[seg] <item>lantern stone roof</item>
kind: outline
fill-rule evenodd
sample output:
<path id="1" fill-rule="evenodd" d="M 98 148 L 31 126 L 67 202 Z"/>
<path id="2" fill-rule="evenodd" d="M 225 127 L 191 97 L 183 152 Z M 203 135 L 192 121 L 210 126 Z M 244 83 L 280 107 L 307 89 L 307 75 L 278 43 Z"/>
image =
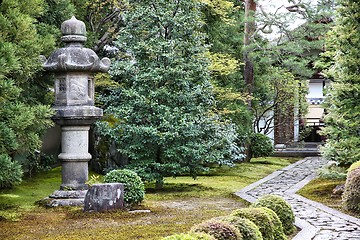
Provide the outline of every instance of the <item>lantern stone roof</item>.
<path id="1" fill-rule="evenodd" d="M 63 48 L 58 49 L 52 53 L 43 65 L 44 69 L 48 71 L 55 72 L 83 71 L 96 72 L 106 72 L 109 68 L 111 62 L 109 58 L 104 58 L 100 60 L 96 53 L 92 50 L 88 48 L 83 47 L 83 44 L 86 40 L 86 28 L 84 22 L 77 20 L 74 16 L 68 20 L 63 22 L 61 26 L 61 30 L 63 35 L 61 40 L 67 45 Z"/>

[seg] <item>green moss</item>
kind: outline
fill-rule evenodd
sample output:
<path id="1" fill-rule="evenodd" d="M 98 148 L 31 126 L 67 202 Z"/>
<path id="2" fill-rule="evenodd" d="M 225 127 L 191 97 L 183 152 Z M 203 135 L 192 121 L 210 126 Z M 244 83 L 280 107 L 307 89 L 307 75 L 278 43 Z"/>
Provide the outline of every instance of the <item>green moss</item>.
<path id="1" fill-rule="evenodd" d="M 155 190 L 155 186 L 152 184 L 147 184 L 147 193 L 155 193 L 155 195 L 150 196 L 147 194 L 147 199 L 156 200 L 169 200 L 178 198 L 203 197 L 210 197 L 231 196 L 235 192 L 248 185 L 259 180 L 275 171 L 280 169 L 300 159 L 297 158 L 281 158 L 270 157 L 266 158 L 253 158 L 250 163 L 245 163 L 237 164 L 233 167 L 223 166 L 217 168 L 211 169 L 209 173 L 201 175 L 195 181 L 193 178 L 184 176 L 175 178 L 170 177 L 165 179 L 165 183 L 162 190 Z"/>
<path id="2" fill-rule="evenodd" d="M 288 159 L 283 160 L 268 158 L 266 159 L 254 159 L 252 163 L 237 164 L 234 168 L 222 167 L 211 170 L 208 174 L 201 176 L 195 181 L 191 177 L 168 178 L 163 190 L 155 190 L 153 185 L 147 185 L 146 199 L 139 208 L 144 209 L 149 209 L 151 213 L 133 213 L 121 211 L 106 213 L 85 213 L 79 208 L 65 208 L 47 209 L 39 207 L 33 203 L 45 197 L 60 187 L 61 181 L 61 167 L 40 174 L 31 179 L 27 179 L 20 185 L 14 189 L 0 192 L 0 217 L 18 221 L 0 221 L 0 239 L 11 239 L 14 235 L 19 239 L 23 238 L 40 239 L 118 239 L 122 240 L 137 239 L 159 239 L 172 234 L 187 233 L 194 225 L 211 218 L 230 214 L 231 210 L 244 207 L 244 202 L 234 197 L 233 192 L 287 165 L 293 161 Z"/>
<path id="3" fill-rule="evenodd" d="M 317 178 L 308 183 L 304 188 L 300 189 L 297 193 L 300 195 L 309 199 L 337 209 L 341 209 L 341 197 L 339 196 L 333 196 L 332 194 L 332 190 L 338 185 L 343 184 L 346 182 L 344 180 L 328 179 L 323 179 Z"/>

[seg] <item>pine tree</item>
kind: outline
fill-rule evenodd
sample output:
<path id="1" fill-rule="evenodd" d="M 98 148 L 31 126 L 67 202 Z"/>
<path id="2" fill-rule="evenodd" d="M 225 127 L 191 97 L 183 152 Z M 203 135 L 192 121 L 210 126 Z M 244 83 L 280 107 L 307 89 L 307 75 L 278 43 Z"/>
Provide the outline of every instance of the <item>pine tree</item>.
<path id="1" fill-rule="evenodd" d="M 36 74 L 41 68 L 41 64 L 39 56 L 47 45 L 43 42 L 41 37 L 37 32 L 34 22 L 36 22 L 35 18 L 41 14 L 42 10 L 42 1 L 37 0 L 27 1 L 5 0 L 0 3 L 0 78 L 0 154 L 3 160 L 13 156 L 19 151 L 32 153 L 41 147 L 40 135 L 45 129 L 51 126 L 52 122 L 50 119 L 52 112 L 49 106 L 39 105 L 36 99 L 30 97 L 34 89 L 34 78 Z M 7 186 L 11 186 L 11 181 L 4 180 Z M 3 173 L 0 172 L 1 178 Z"/>
<path id="2" fill-rule="evenodd" d="M 334 38 L 330 42 L 335 44 L 331 48 L 336 50 L 335 59 L 335 64 L 331 70 L 334 79 L 331 84 L 331 88 L 327 96 L 327 110 L 329 113 L 326 117 L 326 127 L 323 132 L 328 138 L 327 142 L 323 150 L 323 154 L 327 159 L 336 161 L 341 164 L 348 165 L 360 159 L 360 72 L 359 68 L 360 62 L 360 51 L 358 47 L 360 44 L 360 29 L 359 16 L 360 2 L 352 0 L 339 0 L 338 16 L 336 20 L 336 25 L 332 35 Z"/>
<path id="3" fill-rule="evenodd" d="M 202 23 L 198 2 L 192 1 L 159 0 L 153 1 L 130 1 L 131 10 L 125 14 L 126 26 L 120 30 L 119 38 L 116 43 L 119 49 L 118 59 L 114 62 L 111 73 L 114 78 L 121 83 L 122 87 L 114 90 L 111 94 L 104 99 L 107 106 L 106 115 L 112 115 L 117 119 L 101 124 L 102 132 L 110 136 L 117 141 L 120 147 L 119 151 L 130 158 L 130 163 L 127 167 L 134 168 L 143 179 L 150 181 L 155 180 L 160 187 L 164 176 L 176 176 L 186 173 L 195 177 L 200 172 L 204 171 L 209 163 L 218 163 L 222 164 L 231 163 L 238 149 L 232 142 L 237 138 L 232 125 L 222 122 L 217 115 L 212 112 L 214 101 L 208 68 L 208 60 L 205 54 L 207 50 L 204 43 L 205 37 L 201 31 Z"/>

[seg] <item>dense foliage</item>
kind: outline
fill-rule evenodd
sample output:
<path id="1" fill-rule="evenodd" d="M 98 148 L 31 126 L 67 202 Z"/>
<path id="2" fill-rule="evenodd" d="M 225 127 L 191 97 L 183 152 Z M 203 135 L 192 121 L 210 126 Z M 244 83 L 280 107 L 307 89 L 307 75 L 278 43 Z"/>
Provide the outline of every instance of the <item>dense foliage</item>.
<path id="1" fill-rule="evenodd" d="M 23 172 L 20 165 L 17 162 L 13 162 L 8 155 L 4 154 L 0 154 L 0 189 L 3 188 L 10 188 L 21 183 L 22 179 Z"/>
<path id="2" fill-rule="evenodd" d="M 214 104 L 212 89 L 209 79 L 208 60 L 205 54 L 204 35 L 201 31 L 202 23 L 198 3 L 191 1 L 130 1 L 131 9 L 124 13 L 125 25 L 122 29 L 116 44 L 119 50 L 111 70 L 112 77 L 122 85 L 101 99 L 105 102 L 106 115 L 115 117 L 115 121 L 109 121 L 99 124 L 100 132 L 117 142 L 121 153 L 129 157 L 129 163 L 127 167 L 133 169 L 146 181 L 156 181 L 160 187 L 164 176 L 176 176 L 186 173 L 195 177 L 198 173 L 206 170 L 206 165 L 212 163 L 227 164 L 240 157 L 238 149 L 234 142 L 236 138 L 236 133 L 232 125 L 221 120 L 219 116 L 212 111 Z"/>
<path id="3" fill-rule="evenodd" d="M 271 216 L 262 208 L 241 208 L 243 209 L 238 209 L 232 212 L 231 216 L 235 216 L 248 219 L 254 223 L 259 229 L 264 240 L 274 240 L 275 232 L 275 227 L 273 224 Z"/>
<path id="4" fill-rule="evenodd" d="M 327 96 L 327 102 L 326 106 L 328 114 L 325 118 L 326 127 L 323 131 L 328 139 L 324 149 L 323 147 L 323 154 L 327 159 L 336 161 L 341 164 L 348 165 L 357 161 L 360 159 L 360 106 L 359 102 L 360 96 L 360 74 L 358 67 L 360 63 L 360 49 L 357 47 L 360 43 L 360 24 L 357 20 L 360 2 L 351 0 L 339 0 L 338 15 L 336 22 L 336 26 L 333 31 L 331 42 L 333 44 L 332 49 L 335 50 L 335 63 L 330 70 L 333 74 L 334 80 Z"/>
<path id="5" fill-rule="evenodd" d="M 240 232 L 243 237 L 243 240 L 261 240 L 263 239 L 261 233 L 259 229 L 253 222 L 248 219 L 235 216 L 226 216 L 222 217 L 218 217 L 214 219 L 217 220 L 228 222 L 232 225 L 236 227 Z"/>
<path id="6" fill-rule="evenodd" d="M 125 203 L 129 206 L 140 203 L 144 199 L 145 195 L 145 188 L 143 183 L 140 177 L 134 172 L 130 170 L 126 169 L 123 169 L 119 170 L 113 170 L 107 173 L 104 178 L 104 182 L 107 183 L 123 183 L 124 185 L 124 199 Z"/>
<path id="7" fill-rule="evenodd" d="M 295 230 L 294 221 L 295 223 L 295 217 L 294 213 L 290 204 L 285 201 L 282 197 L 275 195 L 264 195 L 256 200 L 252 205 L 254 207 L 266 207 L 272 210 L 276 213 L 280 220 L 284 229 L 285 234 L 289 235 L 290 234 Z"/>
<path id="8" fill-rule="evenodd" d="M 278 216 L 274 211 L 269 208 L 265 207 L 261 207 L 259 208 L 266 212 L 271 220 L 271 224 L 273 225 L 274 229 L 274 239 L 279 240 L 286 240 L 288 239 L 284 232 L 284 230 L 281 222 Z"/>
<path id="9" fill-rule="evenodd" d="M 343 199 L 344 208 L 349 211 L 351 211 L 358 214 L 360 213 L 360 166 L 359 161 L 353 164 L 349 170 L 349 171 L 345 185 L 345 189 L 342 197 Z"/>
<path id="10" fill-rule="evenodd" d="M 39 84 L 38 72 L 41 68 L 41 64 L 39 55 L 46 53 L 54 47 L 55 42 L 51 32 L 45 23 L 36 25 L 36 18 L 41 16 L 44 12 L 44 2 L 40 0 L 19 1 L 9 0 L 5 0 L 0 2 L 0 53 L 1 57 L 0 62 L 0 154 L 10 156 L 13 162 L 15 156 L 20 153 L 25 155 L 32 154 L 41 147 L 40 135 L 53 124 L 50 118 L 52 112 L 48 106 L 41 104 L 46 103 L 44 95 L 49 91 L 46 84 Z M 17 171 L 14 171 L 14 178 L 18 178 Z M 26 165 L 31 160 L 25 160 Z"/>
<path id="11" fill-rule="evenodd" d="M 259 157 L 267 157 L 271 155 L 274 151 L 274 147 L 272 142 L 270 138 L 267 136 L 261 133 L 256 133 L 251 137 L 251 141 L 250 150 L 251 156 L 256 158 Z"/>
<path id="12" fill-rule="evenodd" d="M 241 240 L 243 239 L 241 234 L 237 228 L 226 222 L 222 221 L 208 220 L 192 227 L 191 231 L 194 232 L 203 232 L 213 236 L 218 240 Z"/>

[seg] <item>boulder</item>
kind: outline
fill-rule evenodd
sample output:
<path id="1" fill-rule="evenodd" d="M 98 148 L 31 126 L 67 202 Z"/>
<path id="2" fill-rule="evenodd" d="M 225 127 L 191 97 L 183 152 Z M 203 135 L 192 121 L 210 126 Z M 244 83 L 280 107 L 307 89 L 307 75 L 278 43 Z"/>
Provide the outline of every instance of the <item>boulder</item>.
<path id="1" fill-rule="evenodd" d="M 125 207 L 124 198 L 124 185 L 121 183 L 108 183 L 104 184 L 93 184 L 89 189 L 86 194 L 84 204 L 84 211 L 90 211 L 101 212 L 118 209 L 121 209 Z"/>

